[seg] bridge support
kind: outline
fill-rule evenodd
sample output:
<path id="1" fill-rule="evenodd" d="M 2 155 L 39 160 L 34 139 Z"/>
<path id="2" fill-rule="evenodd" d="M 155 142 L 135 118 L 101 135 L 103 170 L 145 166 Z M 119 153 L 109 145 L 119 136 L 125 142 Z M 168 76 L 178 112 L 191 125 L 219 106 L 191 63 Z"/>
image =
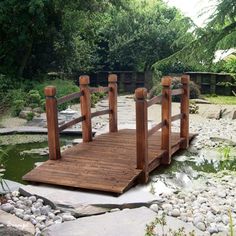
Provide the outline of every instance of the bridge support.
<path id="1" fill-rule="evenodd" d="M 53 86 L 48 86 L 44 89 L 44 93 L 46 97 L 46 113 L 47 121 L 48 135 L 49 155 L 49 159 L 54 160 L 60 159 L 61 158 L 60 147 L 59 139 L 58 120 L 57 101 L 56 96 L 55 98 L 56 92 L 56 88 Z"/>
<path id="2" fill-rule="evenodd" d="M 148 170 L 148 135 L 147 104 L 146 98 L 147 96 L 147 90 L 144 88 L 139 88 L 135 90 L 136 104 L 136 145 L 137 165 L 137 169 L 141 169 L 142 173 L 140 177 L 140 183 L 145 183 L 147 182 L 149 177 Z"/>

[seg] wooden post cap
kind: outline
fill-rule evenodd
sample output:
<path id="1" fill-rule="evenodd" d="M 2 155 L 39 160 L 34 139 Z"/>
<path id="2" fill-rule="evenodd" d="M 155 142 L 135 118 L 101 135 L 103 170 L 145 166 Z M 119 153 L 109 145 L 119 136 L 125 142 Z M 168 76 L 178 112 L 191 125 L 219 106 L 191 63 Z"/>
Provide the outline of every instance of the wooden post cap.
<path id="1" fill-rule="evenodd" d="M 172 81 L 172 77 L 168 76 L 164 76 L 162 79 L 162 83 L 161 81 L 163 87 L 164 86 L 169 86 L 167 87 L 171 86 Z"/>
<path id="2" fill-rule="evenodd" d="M 90 82 L 89 76 L 85 75 L 81 76 L 79 78 L 79 84 L 82 85 L 88 85 Z"/>
<path id="3" fill-rule="evenodd" d="M 108 78 L 108 82 L 111 83 L 116 83 L 117 81 L 117 75 L 115 74 L 109 74 Z"/>
<path id="4" fill-rule="evenodd" d="M 56 87 L 54 86 L 48 86 L 44 88 L 44 92 L 45 96 L 50 97 L 54 97 L 56 94 Z"/>
<path id="5" fill-rule="evenodd" d="M 137 88 L 135 91 L 135 95 L 137 99 L 145 99 L 147 96 L 147 89 L 145 88 Z"/>
<path id="6" fill-rule="evenodd" d="M 190 76 L 186 74 L 184 75 L 182 75 L 181 78 L 181 83 L 184 84 L 188 84 L 190 80 Z"/>

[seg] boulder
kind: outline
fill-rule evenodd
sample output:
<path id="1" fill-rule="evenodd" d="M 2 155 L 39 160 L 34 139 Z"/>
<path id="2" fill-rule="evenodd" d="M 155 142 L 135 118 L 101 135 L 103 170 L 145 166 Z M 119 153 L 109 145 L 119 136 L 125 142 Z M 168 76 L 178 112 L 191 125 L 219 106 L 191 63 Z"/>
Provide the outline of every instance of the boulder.
<path id="1" fill-rule="evenodd" d="M 0 211 L 0 235 L 15 236 L 13 235 L 22 236 L 30 236 L 35 234 L 35 229 L 33 225 L 29 222 L 23 220 L 17 217 L 16 216 L 1 210 Z"/>

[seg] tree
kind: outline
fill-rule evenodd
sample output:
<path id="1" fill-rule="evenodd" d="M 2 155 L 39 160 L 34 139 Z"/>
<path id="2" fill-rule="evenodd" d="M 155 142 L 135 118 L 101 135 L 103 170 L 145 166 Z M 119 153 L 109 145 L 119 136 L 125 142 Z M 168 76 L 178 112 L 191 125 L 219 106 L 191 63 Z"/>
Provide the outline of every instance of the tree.
<path id="1" fill-rule="evenodd" d="M 167 63 L 172 63 L 181 61 L 183 63 L 187 63 L 191 62 L 191 64 L 204 66 L 206 68 L 210 68 L 212 64 L 214 57 L 215 51 L 219 49 L 228 49 L 236 46 L 236 40 L 235 42 L 236 34 L 236 4 L 235 0 L 218 0 L 215 9 L 214 13 L 209 17 L 207 25 L 203 28 L 196 27 L 193 32 L 195 39 L 190 43 L 183 47 L 177 52 L 168 57 L 163 60 L 156 62 L 153 66 L 157 68 L 161 65 Z M 179 38 L 176 43 L 178 44 L 183 38 Z"/>

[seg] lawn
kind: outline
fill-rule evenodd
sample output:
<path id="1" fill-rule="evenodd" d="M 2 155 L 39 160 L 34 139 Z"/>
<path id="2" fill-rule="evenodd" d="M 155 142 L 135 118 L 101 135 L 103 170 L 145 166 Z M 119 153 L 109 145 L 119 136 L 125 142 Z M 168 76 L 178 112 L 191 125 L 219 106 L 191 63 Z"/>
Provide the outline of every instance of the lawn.
<path id="1" fill-rule="evenodd" d="M 221 104 L 232 105 L 236 105 L 236 96 L 212 96 L 208 95 L 210 96 L 205 96 L 205 100 L 206 99 L 212 103 L 215 104 Z"/>

